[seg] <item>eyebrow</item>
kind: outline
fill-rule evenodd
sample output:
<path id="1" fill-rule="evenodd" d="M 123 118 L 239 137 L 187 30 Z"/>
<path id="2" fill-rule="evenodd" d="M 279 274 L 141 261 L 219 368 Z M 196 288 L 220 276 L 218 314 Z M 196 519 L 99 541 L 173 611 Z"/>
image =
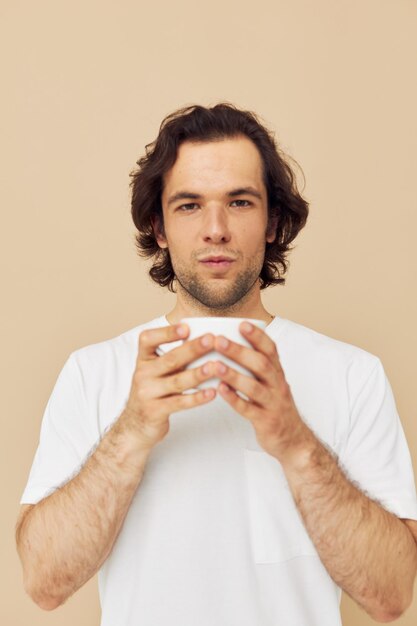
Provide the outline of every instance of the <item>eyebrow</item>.
<path id="1" fill-rule="evenodd" d="M 250 186 L 246 187 L 242 187 L 230 190 L 226 195 L 229 197 L 233 197 L 243 195 L 250 195 L 255 197 L 259 199 L 263 199 L 261 193 L 254 188 Z M 168 200 L 167 205 L 169 205 L 182 199 L 201 199 L 203 196 L 200 194 L 195 193 L 186 191 L 179 191 L 171 196 Z"/>

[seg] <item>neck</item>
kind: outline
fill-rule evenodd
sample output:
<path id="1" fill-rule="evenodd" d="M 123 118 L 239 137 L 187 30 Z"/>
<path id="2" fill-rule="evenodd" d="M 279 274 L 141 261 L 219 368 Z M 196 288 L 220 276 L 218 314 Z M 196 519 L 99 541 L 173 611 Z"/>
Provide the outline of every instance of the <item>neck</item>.
<path id="1" fill-rule="evenodd" d="M 177 324 L 182 319 L 186 317 L 218 317 L 218 311 L 211 309 L 210 313 L 207 313 L 199 311 L 178 311 L 175 308 L 167 314 L 165 316 L 168 322 L 173 325 Z M 240 317 L 250 319 L 257 319 L 265 321 L 268 325 L 273 320 L 275 316 L 264 309 L 260 311 L 253 311 L 247 314 L 243 312 L 230 314 L 225 314 L 221 317 Z"/>
<path id="2" fill-rule="evenodd" d="M 225 309 L 215 309 L 203 306 L 184 306 L 184 304 L 177 301 L 175 307 L 165 316 L 170 324 L 176 324 L 185 317 L 244 317 L 250 319 L 255 319 L 262 320 L 268 324 L 274 319 L 274 315 L 268 312 L 260 301 L 256 307 L 252 306 L 236 307 Z"/>
<path id="3" fill-rule="evenodd" d="M 207 306 L 195 298 L 183 288 L 181 284 L 178 284 L 176 302 L 174 307 L 166 316 L 167 321 L 171 324 L 176 324 L 182 319 L 188 317 L 230 317 L 237 318 L 258 319 L 264 321 L 268 324 L 271 322 L 274 316 L 265 309 L 262 301 L 258 281 L 243 297 L 231 305 L 220 307 L 213 307 Z"/>

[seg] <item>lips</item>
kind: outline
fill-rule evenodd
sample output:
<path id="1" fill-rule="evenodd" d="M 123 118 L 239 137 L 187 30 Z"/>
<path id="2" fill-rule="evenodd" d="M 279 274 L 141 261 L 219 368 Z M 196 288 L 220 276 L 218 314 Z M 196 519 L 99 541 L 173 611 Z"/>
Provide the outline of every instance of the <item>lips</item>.
<path id="1" fill-rule="evenodd" d="M 207 258 L 200 260 L 203 262 L 232 262 L 234 259 L 224 256 L 213 256 L 209 257 L 205 257 Z"/>
<path id="2" fill-rule="evenodd" d="M 233 262 L 233 260 L 228 260 L 230 261 L 225 260 L 227 261 L 204 261 L 203 263 L 211 272 L 222 273 L 227 272 L 227 271 L 231 266 Z"/>

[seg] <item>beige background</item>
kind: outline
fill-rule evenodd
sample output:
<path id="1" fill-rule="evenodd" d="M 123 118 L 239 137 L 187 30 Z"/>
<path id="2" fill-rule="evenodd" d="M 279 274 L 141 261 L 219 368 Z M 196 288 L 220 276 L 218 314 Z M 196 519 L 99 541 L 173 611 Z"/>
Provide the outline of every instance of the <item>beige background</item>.
<path id="1" fill-rule="evenodd" d="M 1 444 L 1 581 L 0 622 L 5 625 L 99 626 L 99 609 L 95 578 L 58 610 L 44 613 L 23 593 L 20 567 L 14 546 L 14 525 L 20 500 L 37 444 L 42 413 L 57 376 L 71 350 L 107 339 L 171 309 L 175 296 L 154 285 L 147 276 L 148 264 L 135 255 L 127 176 L 147 144 L 155 138 L 162 118 L 177 107 L 195 103 L 210 105 L 224 99 L 257 112 L 277 135 L 282 147 L 300 163 L 306 178 L 305 194 L 312 207 L 308 224 L 296 242 L 286 286 L 268 289 L 262 297 L 268 310 L 379 355 L 391 382 L 416 467 L 417 463 L 415 372 L 417 302 L 415 236 L 417 225 L 414 177 L 417 151 L 415 77 L 417 5 L 413 0 L 303 0 L 243 2 L 213 0 L 204 3 L 180 0 L 174 3 L 76 0 L 2 1 L 0 5 L 1 113 L 1 175 L 3 320 L 1 326 L 2 433 Z M 345 595 L 341 606 L 345 626 L 363 626 L 374 623 Z M 398 623 L 405 626 L 417 623 L 417 599 Z"/>

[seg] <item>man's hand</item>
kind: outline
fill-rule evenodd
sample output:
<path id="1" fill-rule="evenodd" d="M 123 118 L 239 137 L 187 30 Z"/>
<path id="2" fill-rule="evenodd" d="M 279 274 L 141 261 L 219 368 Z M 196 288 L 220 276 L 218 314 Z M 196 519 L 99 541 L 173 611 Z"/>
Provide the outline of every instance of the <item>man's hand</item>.
<path id="1" fill-rule="evenodd" d="M 223 348 L 221 341 L 225 337 L 217 336 L 215 340 L 215 349 L 241 365 L 251 372 L 255 378 L 242 374 L 218 361 L 213 363 L 213 374 L 222 379 L 218 389 L 221 395 L 237 412 L 252 422 L 260 445 L 269 453 L 280 460 L 286 455 L 299 448 L 305 442 L 312 438 L 313 434 L 300 417 L 280 362 L 275 342 L 261 329 L 250 324 L 251 331 L 245 330 L 245 322 L 240 325 L 239 330 L 253 347 L 249 348 L 228 340 L 228 346 Z M 244 392 L 248 400 L 242 399 L 235 391 Z"/>
<path id="2" fill-rule="evenodd" d="M 189 335 L 189 326 L 179 325 L 144 330 L 139 337 L 139 348 L 135 371 L 133 375 L 130 393 L 123 417 L 131 421 L 132 429 L 137 431 L 140 435 L 141 442 L 147 441 L 150 449 L 168 434 L 169 428 L 169 415 L 174 412 L 198 406 L 211 400 L 216 396 L 216 390 L 212 388 L 201 390 L 191 394 L 182 394 L 185 390 L 195 388 L 203 381 L 211 377 L 210 373 L 205 373 L 202 366 L 197 368 L 185 369 L 186 366 L 213 349 L 214 336 L 210 334 L 191 340 L 159 357 L 156 351 L 159 345 L 184 339 Z M 180 326 L 184 326 L 184 333 L 179 335 L 178 330 Z M 205 337 L 208 341 L 207 345 L 201 344 Z"/>
<path id="3" fill-rule="evenodd" d="M 217 361 L 213 370 L 222 380 L 218 389 L 223 398 L 243 416 L 252 421 L 260 446 L 282 463 L 294 500 L 309 534 L 323 563 L 333 580 L 377 621 L 387 622 L 399 617 L 410 604 L 417 565 L 417 553 L 414 538 L 404 523 L 365 495 L 352 484 L 338 465 L 337 459 L 317 438 L 300 417 L 280 363 L 275 344 L 261 328 L 253 327 L 251 334 L 245 331 L 242 323 L 240 330 L 253 349 L 229 341 L 229 347 L 221 348 L 220 336 L 216 337 L 215 348 L 252 372 L 255 380 L 230 368 L 223 374 Z M 244 401 L 235 391 L 242 391 L 249 399 Z"/>

